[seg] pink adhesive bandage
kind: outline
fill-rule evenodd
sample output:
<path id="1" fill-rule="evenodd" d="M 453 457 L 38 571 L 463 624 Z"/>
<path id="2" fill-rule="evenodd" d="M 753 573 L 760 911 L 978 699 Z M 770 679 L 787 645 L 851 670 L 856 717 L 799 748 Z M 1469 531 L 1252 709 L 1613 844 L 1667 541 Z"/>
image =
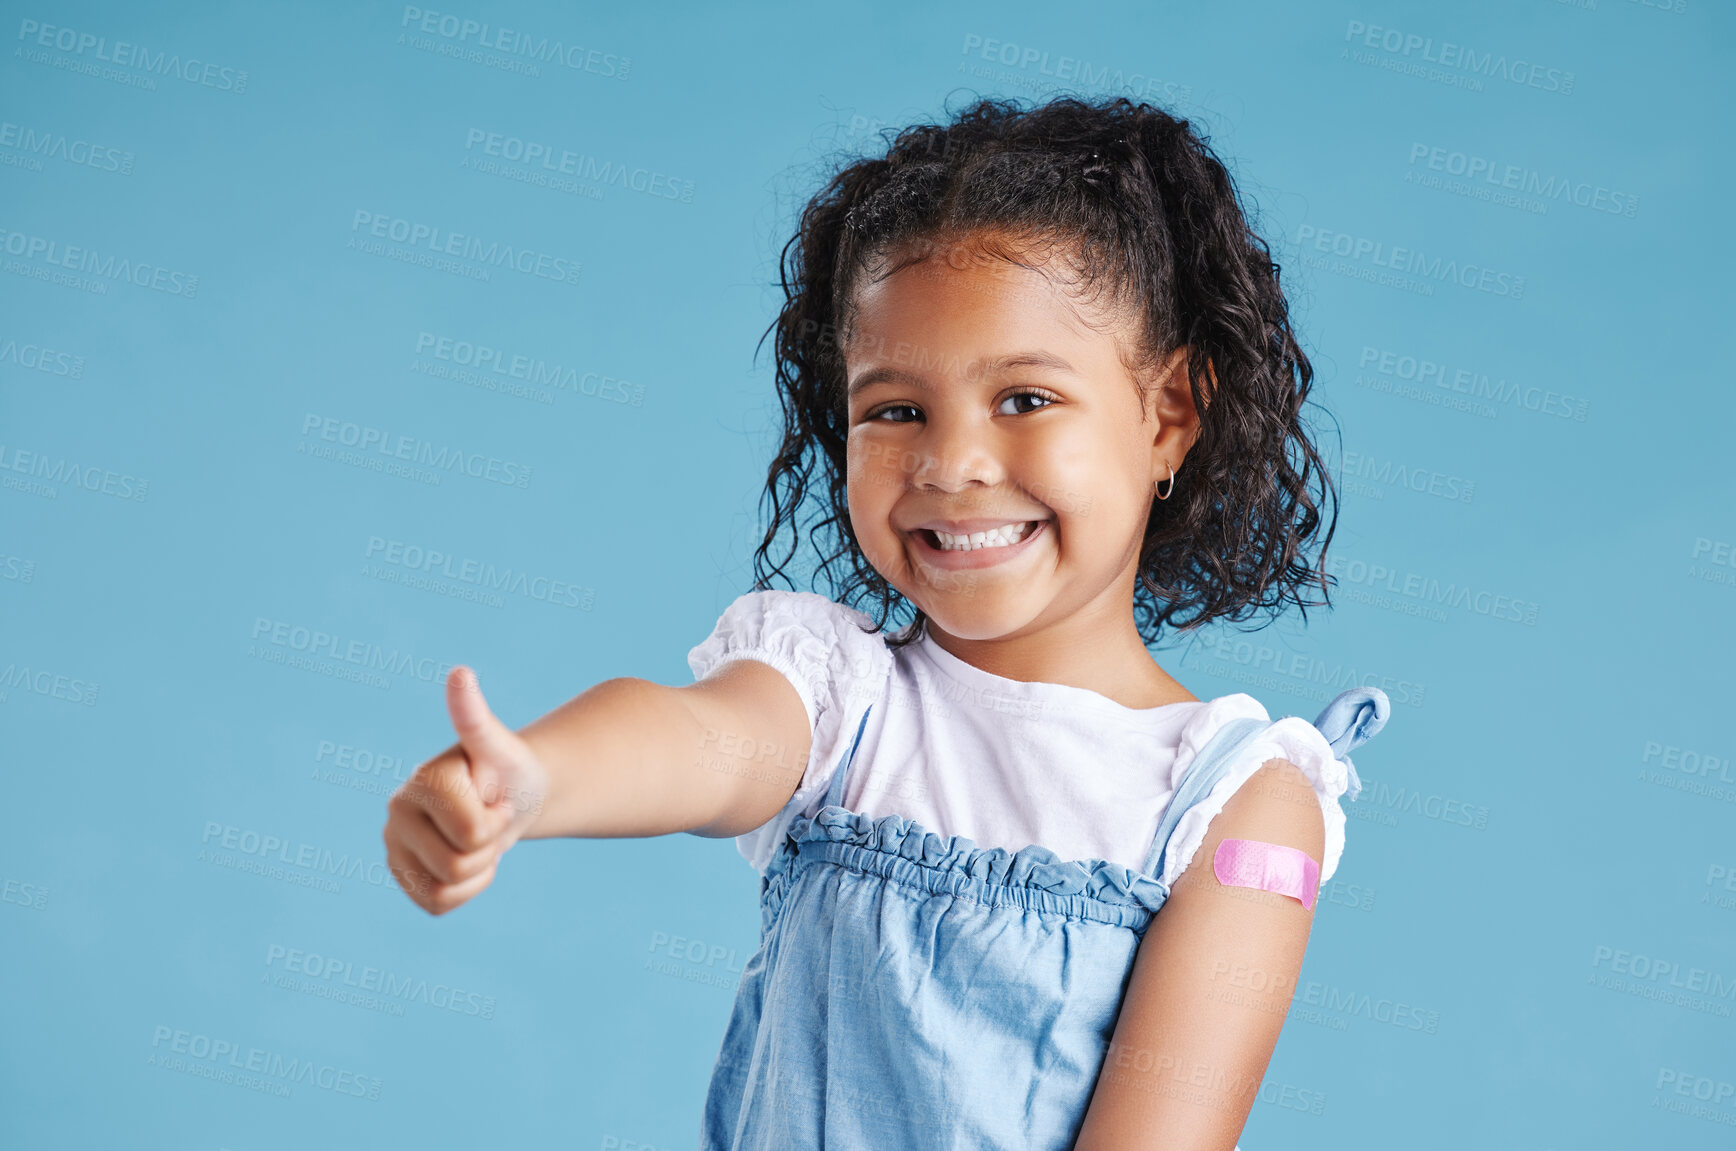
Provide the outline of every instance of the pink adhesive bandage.
<path id="1" fill-rule="evenodd" d="M 1253 840 L 1225 838 L 1220 842 L 1213 856 L 1213 871 L 1220 883 L 1229 886 L 1247 887 L 1297 898 L 1307 910 L 1313 908 L 1316 898 L 1321 865 L 1300 849 Z"/>

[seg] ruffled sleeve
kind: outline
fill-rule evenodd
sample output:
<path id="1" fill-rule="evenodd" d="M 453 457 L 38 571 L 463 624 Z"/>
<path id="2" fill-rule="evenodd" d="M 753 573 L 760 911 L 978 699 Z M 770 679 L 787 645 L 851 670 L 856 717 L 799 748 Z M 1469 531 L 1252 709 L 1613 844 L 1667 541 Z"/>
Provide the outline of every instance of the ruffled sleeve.
<path id="1" fill-rule="evenodd" d="M 824 794 L 843 748 L 838 745 L 847 727 L 851 736 L 865 708 L 883 695 L 894 659 L 882 635 L 863 630 L 873 626 L 873 620 L 864 613 L 814 593 L 770 589 L 742 594 L 726 608 L 709 637 L 689 651 L 688 664 L 697 682 L 728 662 L 749 658 L 776 668 L 795 688 L 808 715 L 813 746 L 800 783 L 785 808 L 768 823 L 735 839 L 740 853 L 762 873 L 789 823 Z"/>
<path id="2" fill-rule="evenodd" d="M 1159 879 L 1170 888 L 1203 844 L 1210 820 L 1225 807 L 1230 797 L 1269 760 L 1280 757 L 1296 765 L 1312 784 L 1321 806 L 1325 833 L 1320 883 L 1323 887 L 1337 868 L 1344 847 L 1346 818 L 1339 801 L 1349 784 L 1349 768 L 1335 755 L 1325 736 L 1309 721 L 1294 715 L 1276 720 L 1238 750 L 1232 763 L 1208 793 L 1178 819 Z M 1239 693 L 1214 699 L 1185 725 L 1173 764 L 1172 787 L 1179 788 L 1198 753 L 1226 722 L 1244 717 L 1270 721 L 1266 709 L 1251 696 Z"/>

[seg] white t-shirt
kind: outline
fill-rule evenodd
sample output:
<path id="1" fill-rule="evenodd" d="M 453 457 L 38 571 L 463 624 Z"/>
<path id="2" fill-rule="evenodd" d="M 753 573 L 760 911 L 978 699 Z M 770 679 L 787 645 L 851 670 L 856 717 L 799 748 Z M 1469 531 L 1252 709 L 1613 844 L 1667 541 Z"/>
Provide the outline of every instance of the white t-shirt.
<path id="1" fill-rule="evenodd" d="M 709 637 L 689 652 L 688 663 L 697 681 L 731 660 L 754 659 L 781 671 L 799 692 L 813 728 L 812 752 L 794 796 L 776 818 L 735 840 L 742 855 L 762 873 L 792 820 L 815 814 L 868 706 L 873 707 L 845 781 L 844 807 L 876 817 L 897 813 L 942 836 L 966 836 L 979 847 L 1015 850 L 1037 843 L 1066 860 L 1103 859 L 1143 869 L 1161 819 L 1197 753 L 1225 722 L 1239 718 L 1271 719 L 1260 702 L 1242 693 L 1145 709 L 1129 709 L 1088 688 L 1007 679 L 981 670 L 946 651 L 926 635 L 894 653 L 866 614 L 813 593 L 771 590 L 743 594 L 726 609 Z M 1321 884 L 1334 873 L 1343 848 L 1345 817 L 1337 799 L 1348 787 L 1348 771 L 1312 722 L 1290 715 L 1240 750 L 1225 776 L 1178 823 L 1160 881 L 1172 887 L 1205 838 L 1208 822 L 1267 760 L 1281 757 L 1297 765 L 1315 786 L 1324 815 L 1325 845 Z"/>

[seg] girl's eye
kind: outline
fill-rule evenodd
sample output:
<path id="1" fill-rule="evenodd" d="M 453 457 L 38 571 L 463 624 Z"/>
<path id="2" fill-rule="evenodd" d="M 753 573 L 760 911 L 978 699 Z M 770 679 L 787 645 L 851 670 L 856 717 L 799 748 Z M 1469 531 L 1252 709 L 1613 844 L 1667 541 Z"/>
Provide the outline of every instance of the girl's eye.
<path id="1" fill-rule="evenodd" d="M 1041 400 L 1045 407 L 1057 402 L 1056 398 L 1046 393 L 1026 390 L 1008 395 L 1002 402 L 999 408 L 1004 409 L 1007 403 L 1021 398 Z M 920 411 L 912 405 L 904 404 L 893 404 L 882 408 L 864 417 L 864 422 L 878 421 L 889 413 L 896 412 L 911 412 L 920 417 Z M 1041 409 L 1037 407 L 1028 407 L 1023 409 L 1003 413 L 1011 415 L 1025 414 L 1030 411 Z M 902 423 L 911 421 L 906 419 L 894 419 L 886 422 Z"/>
<path id="2" fill-rule="evenodd" d="M 875 412 L 866 417 L 864 422 L 876 421 L 889 412 L 900 411 L 917 412 L 916 408 L 910 405 L 890 405 Z M 893 420 L 887 422 L 910 422 L 906 420 Z"/>
<path id="3" fill-rule="evenodd" d="M 1056 402 L 1056 398 L 1045 393 L 1034 391 L 1020 391 L 1007 396 L 1003 402 L 1003 406 L 1007 403 L 1021 398 L 1030 399 L 1036 399 L 1044 401 L 1043 406 L 1048 406 Z M 1023 411 L 1040 410 L 1036 408 L 1027 408 Z M 1021 412 L 1013 412 L 1008 414 L 1024 414 Z"/>

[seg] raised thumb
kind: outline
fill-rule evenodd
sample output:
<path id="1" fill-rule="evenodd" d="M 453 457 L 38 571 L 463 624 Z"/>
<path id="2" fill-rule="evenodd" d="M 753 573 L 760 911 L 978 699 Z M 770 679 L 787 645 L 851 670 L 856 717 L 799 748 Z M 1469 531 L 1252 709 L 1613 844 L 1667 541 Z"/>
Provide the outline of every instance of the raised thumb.
<path id="1" fill-rule="evenodd" d="M 450 672 L 446 681 L 446 701 L 451 721 L 470 764 L 472 779 L 485 803 L 496 797 L 500 763 L 510 755 L 510 730 L 493 714 L 482 693 L 476 673 L 465 665 L 459 665 Z"/>

